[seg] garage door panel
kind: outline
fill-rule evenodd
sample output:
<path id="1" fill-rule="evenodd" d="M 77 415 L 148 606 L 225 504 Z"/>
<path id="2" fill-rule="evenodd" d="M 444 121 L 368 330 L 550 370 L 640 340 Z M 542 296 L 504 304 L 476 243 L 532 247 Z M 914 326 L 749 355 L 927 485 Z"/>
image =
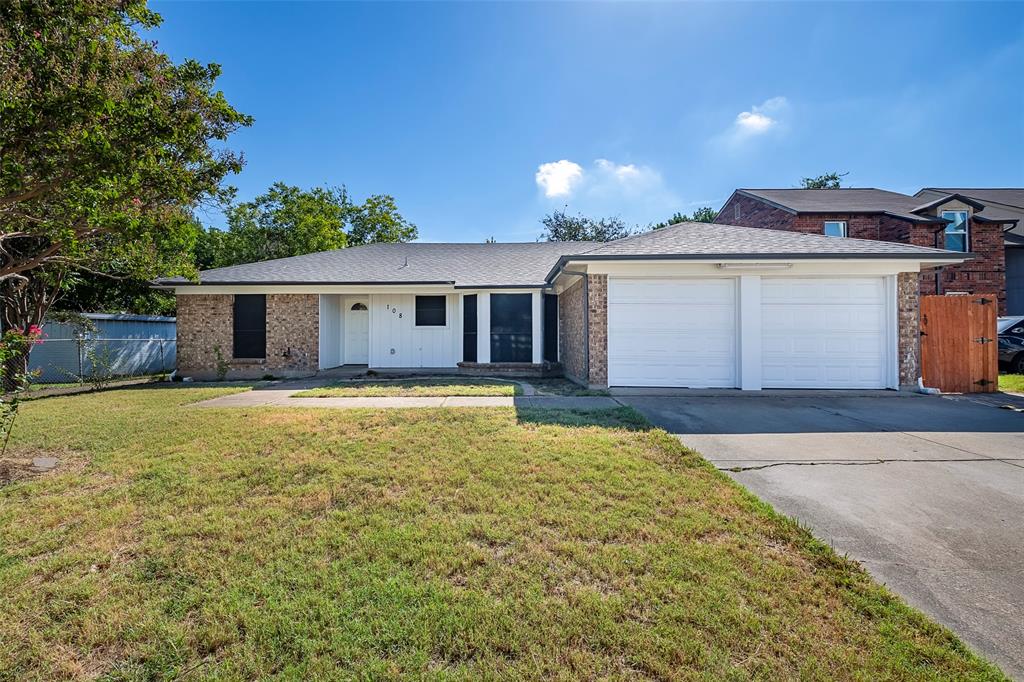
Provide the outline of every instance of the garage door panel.
<path id="1" fill-rule="evenodd" d="M 884 388 L 888 383 L 886 378 L 888 329 L 886 322 L 885 283 L 883 278 L 786 279 L 782 278 L 764 278 L 762 282 L 762 375 L 765 388 Z"/>
<path id="2" fill-rule="evenodd" d="M 637 303 L 621 304 L 613 304 L 616 308 L 616 323 L 635 331 L 675 333 L 680 331 L 698 333 L 705 333 L 734 325 L 735 311 L 733 306 L 716 306 L 712 305 L 690 306 L 674 303 L 670 305 L 655 303 L 641 304 Z"/>
<path id="3" fill-rule="evenodd" d="M 687 280 L 683 279 L 633 279 L 609 278 L 608 368 L 610 385 L 637 386 L 732 387 L 736 385 L 736 292 L 734 279 Z"/>

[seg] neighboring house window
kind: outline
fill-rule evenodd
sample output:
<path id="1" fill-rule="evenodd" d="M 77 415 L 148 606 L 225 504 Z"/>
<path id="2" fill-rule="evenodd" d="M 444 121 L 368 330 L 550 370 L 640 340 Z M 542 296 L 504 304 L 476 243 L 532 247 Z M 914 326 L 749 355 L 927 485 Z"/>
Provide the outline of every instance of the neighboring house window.
<path id="1" fill-rule="evenodd" d="M 824 224 L 824 233 L 826 236 L 837 237 L 847 237 L 847 223 L 844 221 L 826 221 Z"/>
<path id="2" fill-rule="evenodd" d="M 426 327 L 437 326 L 442 327 L 446 326 L 446 297 L 442 295 L 440 296 L 415 296 L 415 326 L 420 327 Z"/>
<path id="3" fill-rule="evenodd" d="M 742 217 L 741 214 L 741 207 L 739 203 L 734 204 L 734 219 L 738 220 Z"/>
<path id="4" fill-rule="evenodd" d="M 968 211 L 942 211 L 942 218 L 949 222 L 945 229 L 945 235 L 944 248 L 951 251 L 968 252 Z"/>
<path id="5" fill-rule="evenodd" d="M 261 294 L 254 294 L 242 295 L 234 295 L 233 318 L 233 357 L 248 359 L 266 359 L 266 296 Z"/>

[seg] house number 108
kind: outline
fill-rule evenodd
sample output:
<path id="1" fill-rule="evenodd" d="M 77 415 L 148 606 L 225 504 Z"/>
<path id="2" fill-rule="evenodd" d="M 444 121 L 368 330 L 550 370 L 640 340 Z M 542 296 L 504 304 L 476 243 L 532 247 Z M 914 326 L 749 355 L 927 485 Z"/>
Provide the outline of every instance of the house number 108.
<path id="1" fill-rule="evenodd" d="M 394 307 L 387 303 L 386 308 L 386 309 L 391 311 L 393 314 L 397 314 L 398 318 L 402 318 L 403 314 L 397 310 L 398 309 Z"/>

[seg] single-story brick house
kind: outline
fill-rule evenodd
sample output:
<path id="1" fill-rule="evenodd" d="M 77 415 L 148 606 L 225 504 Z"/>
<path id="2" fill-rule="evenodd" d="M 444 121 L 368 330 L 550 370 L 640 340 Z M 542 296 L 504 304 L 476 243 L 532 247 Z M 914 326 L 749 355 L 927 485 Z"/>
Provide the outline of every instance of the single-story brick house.
<path id="1" fill-rule="evenodd" d="M 921 269 L 963 262 L 965 254 L 913 245 L 697 223 L 684 223 L 609 243 L 545 242 L 510 244 L 376 244 L 201 272 L 198 282 L 170 278 L 157 284 L 177 292 L 178 362 L 181 373 L 206 378 L 215 374 L 218 347 L 233 376 L 306 375 L 345 364 L 379 368 L 427 368 L 469 372 L 561 368 L 569 378 L 594 387 L 651 386 L 765 388 L 894 388 L 915 383 L 919 374 L 918 285 Z"/>
<path id="2" fill-rule="evenodd" d="M 845 188 L 841 189 L 736 189 L 719 212 L 716 222 L 745 226 L 832 236 L 877 240 L 944 249 L 973 254 L 971 259 L 922 273 L 920 285 L 923 295 L 955 293 L 992 293 L 998 296 L 1000 314 L 1007 314 L 1005 233 L 1017 225 L 1017 219 L 987 206 L 982 200 L 954 192 L 918 197 L 872 188 Z"/>
<path id="3" fill-rule="evenodd" d="M 963 195 L 984 204 L 984 208 L 978 215 L 993 220 L 1001 220 L 1012 227 L 1004 232 L 1006 309 L 1006 315 L 1024 315 L 1024 188 L 924 188 L 916 193 L 915 197 L 926 200 L 932 200 L 953 194 Z"/>

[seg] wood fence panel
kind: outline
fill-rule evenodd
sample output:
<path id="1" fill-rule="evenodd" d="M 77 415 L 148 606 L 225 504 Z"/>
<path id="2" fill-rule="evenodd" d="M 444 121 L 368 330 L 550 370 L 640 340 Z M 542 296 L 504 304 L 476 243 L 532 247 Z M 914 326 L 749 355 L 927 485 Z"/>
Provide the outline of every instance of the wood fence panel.
<path id="1" fill-rule="evenodd" d="M 996 391 L 998 380 L 998 349 L 996 329 L 996 295 L 985 294 L 968 296 L 925 296 L 921 298 L 921 353 L 922 375 L 926 386 L 937 388 L 945 392 L 971 393 Z"/>

